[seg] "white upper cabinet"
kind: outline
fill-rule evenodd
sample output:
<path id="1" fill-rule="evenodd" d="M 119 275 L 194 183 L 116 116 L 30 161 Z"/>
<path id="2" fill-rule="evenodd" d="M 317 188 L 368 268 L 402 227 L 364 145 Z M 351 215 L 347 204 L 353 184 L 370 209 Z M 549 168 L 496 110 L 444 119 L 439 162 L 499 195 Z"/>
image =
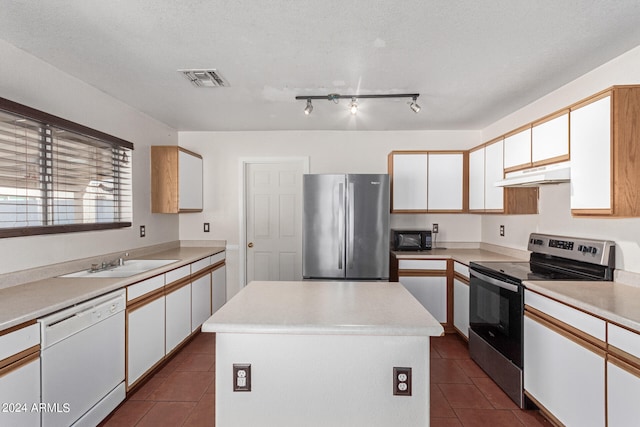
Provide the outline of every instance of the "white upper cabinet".
<path id="1" fill-rule="evenodd" d="M 423 211 L 427 210 L 427 197 L 428 157 L 427 153 L 393 153 L 391 161 L 392 163 L 392 211 L 410 211 L 414 210 Z"/>
<path id="2" fill-rule="evenodd" d="M 531 149 L 532 164 L 534 166 L 564 161 L 569 159 L 569 114 L 567 110 L 538 122 L 533 124 L 532 130 Z"/>
<path id="3" fill-rule="evenodd" d="M 503 211 L 504 207 L 504 189 L 493 184 L 503 178 L 503 140 L 499 139 L 469 153 L 469 210 L 476 211 L 489 211 L 496 212 Z"/>
<path id="4" fill-rule="evenodd" d="M 443 210 L 441 211 L 462 210 L 464 205 L 464 185 L 463 181 L 464 175 L 464 158 L 463 153 L 435 153 L 431 152 L 428 156 L 428 201 L 427 206 L 428 210 L 432 211 Z"/>
<path id="5" fill-rule="evenodd" d="M 506 136 L 504 139 L 504 169 L 508 171 L 521 168 L 526 168 L 531 166 L 531 127 L 529 124 L 527 127 L 516 131 L 516 132 Z"/>
<path id="6" fill-rule="evenodd" d="M 433 211 L 462 212 L 465 208 L 465 152 L 434 152 L 408 151 L 406 152 L 392 152 L 389 156 L 389 171 L 392 183 L 392 212 L 407 213 L 413 213 Z"/>
<path id="7" fill-rule="evenodd" d="M 501 139 L 485 146 L 485 210 L 494 211 L 502 211 L 504 208 L 504 188 L 494 186 L 495 182 L 504 179 L 503 148 L 503 140 Z"/>
<path id="8" fill-rule="evenodd" d="M 203 210 L 203 162 L 202 157 L 198 156 L 193 153 L 179 150 L 179 210 Z"/>
<path id="9" fill-rule="evenodd" d="M 571 209 L 601 210 L 608 214 L 611 210 L 611 96 L 606 96 L 595 101 L 571 110 L 570 130 L 571 148 Z"/>
<path id="10" fill-rule="evenodd" d="M 485 198 L 485 148 L 484 146 L 480 148 L 469 152 L 469 210 L 484 210 Z"/>

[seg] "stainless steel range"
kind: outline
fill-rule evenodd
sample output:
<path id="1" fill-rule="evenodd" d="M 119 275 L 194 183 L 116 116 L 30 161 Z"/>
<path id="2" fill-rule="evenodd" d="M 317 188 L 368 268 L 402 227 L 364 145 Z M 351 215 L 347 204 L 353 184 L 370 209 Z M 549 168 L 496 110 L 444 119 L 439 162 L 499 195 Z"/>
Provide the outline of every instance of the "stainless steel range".
<path id="1" fill-rule="evenodd" d="M 531 233 L 527 249 L 531 252 L 529 262 L 470 262 L 470 312 L 469 349 L 472 359 L 522 408 L 531 406 L 525 401 L 523 390 L 523 337 L 524 291 L 523 281 L 546 280 L 586 280 L 612 281 L 615 264 L 615 244 L 611 241 L 575 238 Z"/>

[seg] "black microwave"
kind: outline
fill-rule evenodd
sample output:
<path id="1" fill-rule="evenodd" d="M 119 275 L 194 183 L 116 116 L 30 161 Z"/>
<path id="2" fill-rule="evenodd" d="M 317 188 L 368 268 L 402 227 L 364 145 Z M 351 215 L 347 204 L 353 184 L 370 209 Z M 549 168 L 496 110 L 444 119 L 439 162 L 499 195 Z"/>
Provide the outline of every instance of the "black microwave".
<path id="1" fill-rule="evenodd" d="M 390 239 L 392 250 L 397 251 L 413 251 L 432 250 L 432 236 L 430 230 L 398 229 L 392 229 Z"/>

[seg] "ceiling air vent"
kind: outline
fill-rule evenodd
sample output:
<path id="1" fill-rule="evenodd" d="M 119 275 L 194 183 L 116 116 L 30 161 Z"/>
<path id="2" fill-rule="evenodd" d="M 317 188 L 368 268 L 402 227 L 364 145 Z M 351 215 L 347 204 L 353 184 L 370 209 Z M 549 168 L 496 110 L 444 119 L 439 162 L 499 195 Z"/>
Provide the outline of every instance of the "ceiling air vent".
<path id="1" fill-rule="evenodd" d="M 195 86 L 198 87 L 213 88 L 218 87 L 226 87 L 230 86 L 228 82 L 217 70 L 213 69 L 211 70 L 177 70 L 180 72 Z"/>

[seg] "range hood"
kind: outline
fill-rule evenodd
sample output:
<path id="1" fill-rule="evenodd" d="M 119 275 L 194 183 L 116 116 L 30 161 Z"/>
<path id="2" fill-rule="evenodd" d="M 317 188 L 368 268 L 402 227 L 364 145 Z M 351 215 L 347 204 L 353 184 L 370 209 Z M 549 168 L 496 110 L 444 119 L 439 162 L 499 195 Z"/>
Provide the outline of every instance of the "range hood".
<path id="1" fill-rule="evenodd" d="M 555 164 L 542 166 L 524 170 L 507 173 L 505 179 L 495 182 L 494 186 L 501 187 L 528 187 L 550 184 L 555 184 L 570 181 L 570 162 L 564 162 Z"/>

